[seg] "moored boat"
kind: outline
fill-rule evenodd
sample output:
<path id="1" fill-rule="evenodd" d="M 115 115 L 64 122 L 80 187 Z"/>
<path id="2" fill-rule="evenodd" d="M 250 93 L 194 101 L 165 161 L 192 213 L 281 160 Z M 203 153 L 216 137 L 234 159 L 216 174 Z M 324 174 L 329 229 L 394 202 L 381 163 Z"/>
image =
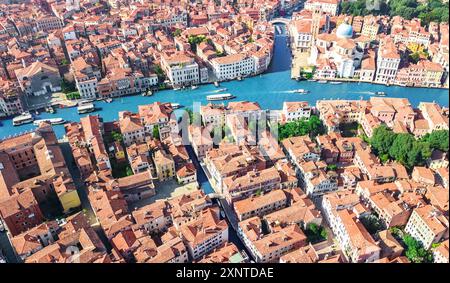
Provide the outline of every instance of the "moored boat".
<path id="1" fill-rule="evenodd" d="M 22 114 L 13 118 L 13 124 L 14 126 L 18 126 L 20 125 L 32 123 L 34 120 L 33 116 L 28 112 L 26 112 Z"/>
<path id="2" fill-rule="evenodd" d="M 48 119 L 44 119 L 36 120 L 32 123 L 36 126 L 43 122 L 47 122 L 53 125 L 55 125 L 62 124 L 66 122 L 63 118 L 52 118 Z"/>
<path id="3" fill-rule="evenodd" d="M 193 90 L 197 89 L 200 87 L 196 85 L 192 85 L 191 88 Z"/>
<path id="4" fill-rule="evenodd" d="M 342 82 L 338 81 L 334 81 L 330 82 L 330 84 L 339 85 L 337 84 L 342 84 Z"/>
<path id="5" fill-rule="evenodd" d="M 325 80 L 320 80 L 316 82 L 323 84 L 326 84 L 328 82 Z"/>

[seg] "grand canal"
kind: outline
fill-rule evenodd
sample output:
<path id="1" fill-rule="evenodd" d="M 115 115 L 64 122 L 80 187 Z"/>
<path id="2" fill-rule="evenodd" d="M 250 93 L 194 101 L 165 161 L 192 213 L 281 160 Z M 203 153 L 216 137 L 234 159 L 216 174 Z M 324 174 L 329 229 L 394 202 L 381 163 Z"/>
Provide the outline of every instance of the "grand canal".
<path id="1" fill-rule="evenodd" d="M 368 99 L 377 91 L 385 91 L 389 97 L 401 97 L 408 98 L 412 105 L 416 106 L 422 101 L 430 102 L 434 101 L 443 106 L 449 106 L 449 99 L 448 90 L 442 89 L 410 88 L 362 83 L 323 84 L 305 81 L 298 82 L 290 78 L 291 54 L 287 42 L 288 38 L 284 35 L 276 35 L 274 54 L 271 66 L 265 74 L 251 78 L 247 78 L 242 81 L 234 81 L 222 83 L 221 88 L 226 87 L 228 92 L 236 96 L 235 101 L 245 100 L 256 101 L 265 109 L 281 109 L 284 101 L 307 101 L 313 105 L 319 99 Z M 139 105 L 152 103 L 156 101 L 177 103 L 190 108 L 195 102 L 207 103 L 206 96 L 213 93 L 217 89 L 213 84 L 200 86 L 197 90 L 168 90 L 156 92 L 152 97 L 143 97 L 139 95 L 113 99 L 112 104 L 101 101 L 95 103 L 99 110 L 91 114 L 98 114 L 106 121 L 118 120 L 118 112 L 125 110 L 136 111 Z M 32 124 L 13 127 L 11 119 L 0 120 L 0 138 L 20 133 L 35 128 Z M 78 114 L 76 108 L 58 109 L 55 114 L 41 113 L 35 119 L 40 119 L 60 117 L 68 121 L 78 121 L 83 115 Z M 63 124 L 54 127 L 59 138 L 65 134 Z M 298 94 L 291 91 L 300 88 L 310 90 L 309 94 Z"/>

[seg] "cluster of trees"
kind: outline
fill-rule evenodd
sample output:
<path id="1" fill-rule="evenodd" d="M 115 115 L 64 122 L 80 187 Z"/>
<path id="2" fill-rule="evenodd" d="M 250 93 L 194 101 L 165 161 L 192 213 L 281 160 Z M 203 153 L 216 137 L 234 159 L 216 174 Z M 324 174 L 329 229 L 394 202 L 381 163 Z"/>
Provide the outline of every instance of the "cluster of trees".
<path id="1" fill-rule="evenodd" d="M 202 35 L 200 35 L 194 36 L 192 35 L 188 37 L 188 41 L 190 45 L 192 50 L 195 52 L 196 52 L 197 45 L 201 43 L 202 42 L 207 40 L 206 36 Z"/>
<path id="2" fill-rule="evenodd" d="M 405 255 L 411 262 L 416 263 L 431 263 L 434 261 L 432 251 L 430 250 L 426 250 L 420 242 L 407 233 L 404 232 L 401 228 L 397 227 L 392 227 L 388 229 L 394 237 L 401 243 L 402 243 L 405 249 Z"/>
<path id="3" fill-rule="evenodd" d="M 383 230 L 383 225 L 380 220 L 376 215 L 372 214 L 369 215 L 361 218 L 361 221 L 362 223 L 369 233 L 373 235 L 374 234 L 382 230 Z"/>
<path id="4" fill-rule="evenodd" d="M 305 235 L 306 235 L 309 242 L 313 244 L 327 240 L 327 233 L 324 227 L 318 225 L 314 223 L 309 223 L 306 227 L 305 231 Z"/>
<path id="5" fill-rule="evenodd" d="M 121 142 L 123 141 L 123 135 L 121 133 L 114 131 L 111 134 L 111 136 L 114 141 Z"/>
<path id="6" fill-rule="evenodd" d="M 280 140 L 291 137 L 309 135 L 313 137 L 325 133 L 325 128 L 322 122 L 317 115 L 311 115 L 310 119 L 302 119 L 297 121 L 289 122 L 283 125 L 279 125 L 278 128 L 279 131 L 278 136 Z"/>
<path id="7" fill-rule="evenodd" d="M 423 165 L 427 159 L 431 156 L 432 150 L 436 149 L 447 152 L 449 144 L 448 130 L 434 131 L 420 139 L 415 139 L 411 134 L 405 133 L 396 134 L 386 126 L 382 125 L 375 129 L 372 137 L 369 141 L 374 152 L 380 159 L 383 163 L 389 160 L 394 160 L 400 163 L 409 169 L 410 169 L 417 165 Z"/>
<path id="8" fill-rule="evenodd" d="M 406 246 L 406 250 L 405 254 L 406 256 L 411 262 L 416 263 L 432 263 L 433 261 L 433 256 L 432 252 L 425 249 L 422 244 L 415 239 L 411 236 L 407 234 L 406 233 L 403 237 L 403 242 Z"/>
<path id="9" fill-rule="evenodd" d="M 160 137 L 159 127 L 158 126 L 154 126 L 152 132 L 153 138 L 157 139 L 161 138 Z"/>
<path id="10" fill-rule="evenodd" d="M 62 79 L 61 82 L 61 86 L 62 92 L 67 94 L 73 92 L 77 91 L 76 86 L 74 81 L 69 81 L 65 79 Z"/>
<path id="11" fill-rule="evenodd" d="M 420 19 L 424 25 L 426 25 L 433 21 L 436 22 L 448 22 L 449 16 L 449 2 L 445 3 L 441 0 L 429 0 L 423 3 L 420 3 L 416 0 L 384 0 L 369 2 L 373 4 L 373 6 L 369 6 L 367 0 L 357 0 L 355 1 L 346 1 L 341 4 L 341 12 L 345 14 L 350 14 L 356 16 L 363 16 L 371 14 L 376 15 L 400 16 L 406 19 L 411 19 L 416 17 Z"/>

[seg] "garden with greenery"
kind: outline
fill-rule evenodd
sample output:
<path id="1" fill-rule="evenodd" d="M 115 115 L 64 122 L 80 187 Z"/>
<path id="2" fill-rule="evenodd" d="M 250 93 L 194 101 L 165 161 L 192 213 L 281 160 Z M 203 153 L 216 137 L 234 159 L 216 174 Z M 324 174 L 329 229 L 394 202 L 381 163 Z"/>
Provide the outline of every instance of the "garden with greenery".
<path id="1" fill-rule="evenodd" d="M 304 232 L 307 237 L 308 241 L 309 242 L 313 244 L 327 240 L 327 233 L 324 227 L 318 225 L 314 223 L 309 223 L 306 227 Z"/>
<path id="2" fill-rule="evenodd" d="M 112 158 L 110 159 L 112 170 L 112 174 L 114 178 L 120 178 L 129 176 L 133 175 L 132 169 L 131 168 L 128 164 L 127 162 L 116 162 L 118 161 L 114 158 Z"/>
<path id="3" fill-rule="evenodd" d="M 280 124 L 278 127 L 279 132 L 278 135 L 279 140 L 282 140 L 291 137 L 299 136 L 310 135 L 310 137 L 314 137 L 325 133 L 325 128 L 322 122 L 317 115 L 311 115 L 310 119 L 303 119 L 287 123 L 282 125 Z"/>
<path id="4" fill-rule="evenodd" d="M 341 123 L 339 126 L 339 130 L 341 131 L 341 135 L 344 137 L 356 137 L 358 133 L 358 129 L 360 128 L 360 125 L 356 122 L 352 123 Z"/>
<path id="5" fill-rule="evenodd" d="M 423 25 L 427 25 L 431 22 L 448 22 L 449 18 L 449 2 L 445 3 L 441 0 L 430 0 L 420 3 L 416 0 L 382 0 L 378 2 L 380 6 L 372 7 L 366 6 L 367 0 L 356 0 L 354 1 L 346 1 L 341 4 L 341 14 L 348 14 L 356 16 L 377 15 L 400 16 L 406 19 L 419 18 Z"/>
<path id="6" fill-rule="evenodd" d="M 72 100 L 81 99 L 81 96 L 79 92 L 78 91 L 74 91 L 74 92 L 67 93 L 66 96 L 67 99 Z"/>
<path id="7" fill-rule="evenodd" d="M 406 133 L 397 134 L 383 124 L 375 129 L 373 135 L 369 140 L 371 146 L 373 151 L 380 159 L 384 163 L 390 160 L 398 162 L 403 165 L 408 169 L 411 169 L 415 166 L 419 166 L 424 165 L 426 161 L 431 155 L 433 150 L 435 149 L 448 152 L 449 144 L 449 130 L 438 130 L 426 135 L 420 139 L 416 139 L 412 134 Z"/>
<path id="8" fill-rule="evenodd" d="M 62 79 L 61 82 L 61 92 L 65 93 L 66 94 L 72 93 L 77 91 L 76 87 L 75 82 L 70 82 L 65 79 Z"/>
<path id="9" fill-rule="evenodd" d="M 384 229 L 383 224 L 377 216 L 378 215 L 373 214 L 369 214 L 371 215 L 364 216 L 360 218 L 361 222 L 368 232 L 372 235 L 373 235 L 382 230 Z"/>
<path id="10" fill-rule="evenodd" d="M 431 250 L 426 250 L 420 242 L 415 239 L 410 235 L 398 227 L 391 227 L 389 230 L 394 237 L 402 244 L 405 249 L 405 256 L 413 263 L 433 263 L 433 254 Z"/>

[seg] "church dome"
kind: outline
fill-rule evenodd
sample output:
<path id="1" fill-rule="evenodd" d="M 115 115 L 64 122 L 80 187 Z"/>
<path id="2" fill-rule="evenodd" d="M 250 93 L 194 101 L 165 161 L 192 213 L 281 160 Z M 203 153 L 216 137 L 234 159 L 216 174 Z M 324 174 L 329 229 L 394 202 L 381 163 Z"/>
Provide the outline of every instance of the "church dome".
<path id="1" fill-rule="evenodd" d="M 336 33 L 337 37 L 342 38 L 352 38 L 353 36 L 353 29 L 351 25 L 350 25 L 346 22 L 345 22 L 338 26 Z"/>

